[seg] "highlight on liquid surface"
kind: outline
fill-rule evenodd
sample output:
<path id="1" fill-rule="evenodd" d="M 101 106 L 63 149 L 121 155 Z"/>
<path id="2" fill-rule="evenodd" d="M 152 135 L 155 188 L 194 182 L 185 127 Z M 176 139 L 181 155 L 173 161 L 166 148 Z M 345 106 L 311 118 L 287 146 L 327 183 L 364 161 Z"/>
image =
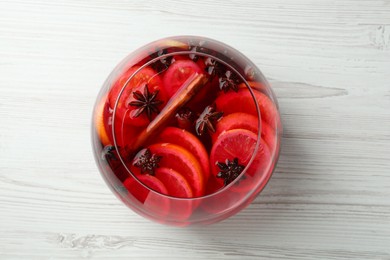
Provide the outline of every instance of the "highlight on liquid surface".
<path id="1" fill-rule="evenodd" d="M 242 196 L 264 186 L 260 184 L 267 181 L 275 165 L 279 148 L 278 136 L 281 128 L 278 110 L 272 93 L 263 77 L 253 65 L 242 59 L 231 49 L 219 49 L 211 42 L 195 39 L 190 40 L 170 39 L 157 42 L 147 48 L 139 50 L 137 54 L 126 60 L 118 72 L 112 75 L 106 84 L 106 89 L 101 93 L 94 111 L 93 130 L 94 143 L 99 165 L 103 167 L 104 177 L 114 188 L 119 197 L 126 203 L 130 200 L 137 203 L 131 207 L 141 213 L 146 206 L 160 216 L 170 215 L 182 219 L 189 219 L 197 212 L 201 211 L 217 213 L 226 209 L 221 202 L 209 200 L 205 203 L 185 204 L 185 200 L 176 205 L 168 198 L 180 198 L 185 199 L 205 197 L 219 192 L 228 186 L 230 196 Z M 159 194 L 167 195 L 158 199 Z"/>

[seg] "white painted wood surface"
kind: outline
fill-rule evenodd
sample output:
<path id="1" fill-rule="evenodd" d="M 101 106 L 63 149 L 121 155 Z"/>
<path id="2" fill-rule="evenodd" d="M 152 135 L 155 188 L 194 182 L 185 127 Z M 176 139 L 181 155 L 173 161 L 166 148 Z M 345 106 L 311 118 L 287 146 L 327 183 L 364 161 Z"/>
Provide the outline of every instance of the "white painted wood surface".
<path id="1" fill-rule="evenodd" d="M 259 259 L 390 259 L 390 0 L 304 0 L 220 1 L 158 1 L 0 0 L 0 259 Z M 95 166 L 90 145 L 90 122 L 92 107 L 99 88 L 111 70 L 126 54 L 155 39 L 182 34 L 203 35 L 223 41 L 240 50 L 254 61 L 270 80 L 278 97 L 285 128 L 283 149 L 277 170 L 268 186 L 250 207 L 225 222 L 203 228 L 172 228 L 149 222 L 129 210 L 117 200 L 105 185 Z"/>

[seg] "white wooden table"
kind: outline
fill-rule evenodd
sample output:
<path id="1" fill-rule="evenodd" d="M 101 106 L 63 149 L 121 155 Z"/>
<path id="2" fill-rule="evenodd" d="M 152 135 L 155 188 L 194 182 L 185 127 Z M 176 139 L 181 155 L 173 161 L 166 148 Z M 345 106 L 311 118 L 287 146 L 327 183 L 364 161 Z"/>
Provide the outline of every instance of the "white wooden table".
<path id="1" fill-rule="evenodd" d="M 390 0 L 316 0 L 296 0 L 228 1 L 158 1 L 0 0 L 0 259 L 211 259 L 390 259 Z M 184 229 L 162 226 L 141 218 L 119 202 L 104 184 L 93 159 L 90 141 L 90 121 L 93 103 L 101 85 L 111 70 L 126 54 L 153 40 L 168 36 L 184 34 L 203 35 L 220 40 L 240 50 L 258 65 L 271 82 L 278 97 L 285 130 L 281 158 L 275 174 L 264 191 L 251 206 L 227 221 L 209 227 Z"/>

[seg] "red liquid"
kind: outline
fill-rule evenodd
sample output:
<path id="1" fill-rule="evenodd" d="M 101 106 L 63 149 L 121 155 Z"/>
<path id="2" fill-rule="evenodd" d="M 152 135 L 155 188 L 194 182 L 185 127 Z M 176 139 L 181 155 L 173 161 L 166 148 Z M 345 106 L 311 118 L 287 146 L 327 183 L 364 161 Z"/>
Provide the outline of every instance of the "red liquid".
<path id="1" fill-rule="evenodd" d="M 139 50 L 119 65 L 105 84 L 94 110 L 93 133 L 93 141 L 96 158 L 104 179 L 122 201 L 136 212 L 155 221 L 172 225 L 205 224 L 216 222 L 232 215 L 250 203 L 266 184 L 272 173 L 278 157 L 280 142 L 281 126 L 279 114 L 273 94 L 260 71 L 241 54 L 227 46 L 212 40 L 193 37 L 183 37 L 160 40 Z M 181 96 L 189 86 L 196 75 L 205 81 L 196 89 L 195 94 Z M 174 109 L 168 110 L 179 98 L 182 102 Z M 156 121 L 164 122 L 156 127 Z"/>

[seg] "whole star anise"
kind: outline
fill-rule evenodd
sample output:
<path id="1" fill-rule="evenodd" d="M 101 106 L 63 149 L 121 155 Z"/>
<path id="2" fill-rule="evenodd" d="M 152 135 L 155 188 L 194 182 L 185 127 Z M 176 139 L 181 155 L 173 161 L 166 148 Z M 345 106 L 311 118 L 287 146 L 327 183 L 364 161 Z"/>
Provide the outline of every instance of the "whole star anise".
<path id="1" fill-rule="evenodd" d="M 155 173 L 155 169 L 159 167 L 159 163 L 162 157 L 155 154 L 152 154 L 150 150 L 148 149 L 143 149 L 136 155 L 133 161 L 133 165 L 141 169 L 141 173 L 147 173 L 150 175 L 154 175 Z"/>
<path id="2" fill-rule="evenodd" d="M 234 158 L 231 162 L 229 159 L 226 159 L 225 163 L 218 162 L 216 163 L 220 170 L 216 176 L 218 178 L 223 178 L 224 180 L 224 185 L 226 186 L 227 185 L 237 178 L 241 173 L 244 170 L 245 166 L 239 164 L 238 162 L 238 158 Z"/>
<path id="3" fill-rule="evenodd" d="M 147 84 L 145 84 L 144 88 L 144 92 L 142 93 L 138 90 L 133 92 L 133 96 L 136 100 L 129 103 L 130 106 L 133 106 L 138 107 L 134 116 L 136 117 L 140 116 L 144 111 L 151 122 L 152 119 L 152 114 L 154 113 L 158 114 L 160 111 L 157 107 L 163 103 L 163 101 L 157 99 L 158 94 L 160 90 L 157 90 L 152 93 L 149 92 Z"/>
<path id="4" fill-rule="evenodd" d="M 177 123 L 180 128 L 185 129 L 190 131 L 193 125 L 195 114 L 191 109 L 187 107 L 183 107 L 177 112 L 175 116 L 176 120 Z"/>
<path id="5" fill-rule="evenodd" d="M 116 150 L 114 146 L 110 145 L 106 145 L 103 149 L 101 155 L 102 160 L 108 161 L 111 160 L 118 160 L 116 153 Z"/>
<path id="6" fill-rule="evenodd" d="M 219 62 L 216 61 L 216 60 L 209 57 L 206 59 L 205 60 L 205 72 L 211 76 L 216 76 L 220 77 L 224 74 L 225 70 L 224 66 Z"/>
<path id="7" fill-rule="evenodd" d="M 206 41 L 193 42 L 191 39 L 189 42 L 189 49 L 192 53 L 189 54 L 189 58 L 196 62 L 199 58 L 199 55 L 196 55 L 197 52 L 204 52 L 204 50 L 205 50 L 203 46 L 206 44 Z"/>
<path id="8" fill-rule="evenodd" d="M 150 58 L 155 59 L 153 58 L 162 57 L 158 59 L 150 65 L 154 70 L 158 71 L 162 71 L 168 68 L 170 65 L 172 61 L 173 56 L 161 57 L 162 56 L 168 53 L 167 49 L 157 49 L 156 47 L 156 51 L 150 54 Z"/>
<path id="9" fill-rule="evenodd" d="M 219 112 L 215 110 L 215 106 L 207 106 L 196 121 L 195 124 L 196 129 L 195 127 L 196 132 L 199 136 L 204 134 L 205 130 L 207 129 L 212 132 L 214 133 L 215 132 L 215 128 L 213 124 L 221 118 L 223 114 L 223 112 Z"/>
<path id="10" fill-rule="evenodd" d="M 224 75 L 219 78 L 219 84 L 220 90 L 222 90 L 225 92 L 232 90 L 236 92 L 238 91 L 238 86 L 240 82 L 238 78 L 229 70 L 227 70 Z"/>

